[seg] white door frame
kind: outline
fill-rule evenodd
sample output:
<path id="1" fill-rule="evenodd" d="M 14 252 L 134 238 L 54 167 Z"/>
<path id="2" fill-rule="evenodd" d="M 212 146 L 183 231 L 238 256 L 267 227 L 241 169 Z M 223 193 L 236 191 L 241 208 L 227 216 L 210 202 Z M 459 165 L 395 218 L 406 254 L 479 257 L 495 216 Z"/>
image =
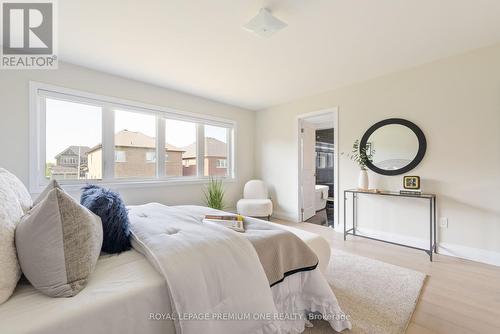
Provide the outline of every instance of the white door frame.
<path id="1" fill-rule="evenodd" d="M 339 149 L 339 135 L 338 106 L 298 115 L 296 120 L 297 124 L 297 150 L 298 184 L 298 211 L 297 221 L 302 223 L 302 212 L 301 212 L 303 200 L 302 187 L 301 188 L 302 182 L 301 149 L 301 121 L 315 116 L 319 116 L 325 114 L 332 114 L 334 123 L 334 196 L 334 213 L 335 225 L 339 225 L 339 185 L 339 165 L 338 161 Z"/>

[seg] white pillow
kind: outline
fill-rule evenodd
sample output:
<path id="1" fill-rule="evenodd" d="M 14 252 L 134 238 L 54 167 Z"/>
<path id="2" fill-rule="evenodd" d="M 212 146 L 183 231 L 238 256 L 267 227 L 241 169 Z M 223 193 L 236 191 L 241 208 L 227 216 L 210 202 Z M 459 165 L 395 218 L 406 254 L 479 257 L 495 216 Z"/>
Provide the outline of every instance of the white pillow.
<path id="1" fill-rule="evenodd" d="M 23 210 L 15 192 L 11 188 L 9 182 L 0 176 L 0 305 L 10 297 L 16 286 L 21 274 L 20 265 L 19 267 L 14 239 L 16 226 L 23 214 Z"/>
<path id="2" fill-rule="evenodd" d="M 28 191 L 24 185 L 16 176 L 5 169 L 0 167 L 0 176 L 12 190 L 14 192 L 15 196 L 20 204 L 24 213 L 30 210 L 33 205 L 32 199 Z"/>

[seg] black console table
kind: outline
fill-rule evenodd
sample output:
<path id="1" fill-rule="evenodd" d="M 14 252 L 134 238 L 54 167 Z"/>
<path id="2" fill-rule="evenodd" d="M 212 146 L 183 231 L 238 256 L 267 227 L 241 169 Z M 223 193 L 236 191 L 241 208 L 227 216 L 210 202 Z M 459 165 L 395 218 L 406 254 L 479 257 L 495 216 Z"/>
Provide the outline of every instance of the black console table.
<path id="1" fill-rule="evenodd" d="M 405 194 L 401 194 L 398 192 L 393 192 L 383 191 L 375 192 L 352 189 L 344 191 L 344 240 L 346 240 L 347 235 L 351 235 L 405 247 L 425 251 L 429 256 L 431 262 L 433 258 L 433 252 L 437 254 L 436 231 L 436 194 L 423 194 L 419 195 Z M 418 200 L 418 199 L 429 200 L 429 248 L 421 248 L 409 245 L 402 244 L 386 240 L 379 239 L 357 233 L 356 229 L 357 227 L 357 221 L 358 197 L 360 194 L 378 196 L 388 196 L 410 198 Z M 347 229 L 346 222 L 346 205 L 349 193 L 352 193 L 352 228 Z"/>

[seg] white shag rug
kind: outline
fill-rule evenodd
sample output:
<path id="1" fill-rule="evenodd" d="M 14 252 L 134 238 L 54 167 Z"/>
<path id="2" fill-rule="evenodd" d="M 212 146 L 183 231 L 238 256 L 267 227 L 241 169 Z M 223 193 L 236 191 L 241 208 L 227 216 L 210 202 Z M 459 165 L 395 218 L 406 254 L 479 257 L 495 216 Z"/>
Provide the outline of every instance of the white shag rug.
<path id="1" fill-rule="evenodd" d="M 332 256 L 327 270 L 326 277 L 336 296 L 343 311 L 349 315 L 353 327 L 351 331 L 346 330 L 342 333 L 391 334 L 399 334 L 404 333 L 413 313 L 426 277 L 423 273 L 338 250 L 332 249 Z M 314 327 L 305 329 L 304 334 L 316 334 L 337 333 L 324 321 L 313 321 Z"/>

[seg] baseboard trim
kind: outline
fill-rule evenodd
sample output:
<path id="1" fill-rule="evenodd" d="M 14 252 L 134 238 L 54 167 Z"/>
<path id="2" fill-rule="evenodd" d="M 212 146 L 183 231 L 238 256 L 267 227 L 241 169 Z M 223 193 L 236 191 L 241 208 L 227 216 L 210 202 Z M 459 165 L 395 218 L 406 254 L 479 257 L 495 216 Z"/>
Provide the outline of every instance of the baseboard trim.
<path id="1" fill-rule="evenodd" d="M 438 248 L 438 252 L 441 254 L 460 258 L 474 261 L 497 266 L 500 266 L 500 253 L 492 251 L 469 247 L 460 245 L 443 243 Z"/>
<path id="2" fill-rule="evenodd" d="M 297 217 L 294 216 L 289 213 L 281 211 L 274 211 L 271 217 L 273 218 L 277 218 L 277 219 L 289 221 L 293 222 L 297 222 Z"/>
<path id="3" fill-rule="evenodd" d="M 467 246 L 447 243 L 438 243 L 438 253 L 440 254 L 478 262 L 498 266 L 500 266 L 500 252 L 496 252 Z M 386 232 L 362 228 L 358 230 L 360 234 L 365 234 L 377 238 L 410 245 L 421 248 L 429 248 L 429 241 L 427 240 Z M 344 232 L 338 229 L 336 231 L 340 233 Z"/>
<path id="4" fill-rule="evenodd" d="M 482 263 L 496 266 L 500 266 L 500 252 L 491 251 L 462 245 L 447 243 L 438 243 L 438 253 L 444 255 L 450 256 Z M 429 248 L 429 240 L 422 239 L 398 234 L 362 228 L 358 232 L 377 238 L 410 245 L 421 248 Z M 282 220 L 297 222 L 297 218 L 289 213 L 282 211 L 275 211 L 272 216 L 273 217 Z M 343 233 L 343 224 L 336 224 L 334 231 L 338 233 Z"/>

